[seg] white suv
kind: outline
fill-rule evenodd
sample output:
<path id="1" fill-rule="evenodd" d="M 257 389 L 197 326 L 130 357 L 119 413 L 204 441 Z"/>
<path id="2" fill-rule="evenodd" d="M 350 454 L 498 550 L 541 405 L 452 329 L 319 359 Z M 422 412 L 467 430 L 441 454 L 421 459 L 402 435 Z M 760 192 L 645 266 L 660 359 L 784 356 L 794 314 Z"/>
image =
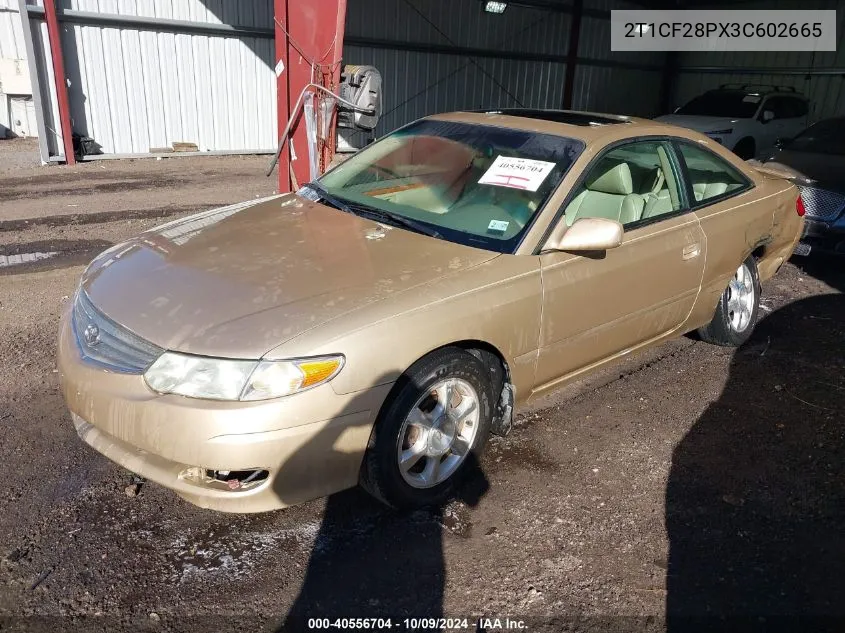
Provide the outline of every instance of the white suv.
<path id="1" fill-rule="evenodd" d="M 779 140 L 792 138 L 806 127 L 809 109 L 809 100 L 789 87 L 764 87 L 746 84 L 724 84 L 718 89 L 707 91 L 676 110 L 674 114 L 658 117 L 657 120 L 702 132 L 733 151 L 743 159 L 749 159 L 772 148 Z"/>

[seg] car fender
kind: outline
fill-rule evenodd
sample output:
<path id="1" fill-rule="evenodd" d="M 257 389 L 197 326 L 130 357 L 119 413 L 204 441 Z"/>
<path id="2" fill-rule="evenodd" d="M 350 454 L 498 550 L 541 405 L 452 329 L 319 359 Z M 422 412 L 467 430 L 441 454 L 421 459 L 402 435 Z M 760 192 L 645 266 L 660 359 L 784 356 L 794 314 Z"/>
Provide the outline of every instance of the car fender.
<path id="1" fill-rule="evenodd" d="M 313 329 L 275 348 L 264 358 L 287 358 L 342 353 L 346 359 L 345 367 L 330 384 L 337 393 L 346 394 L 373 387 L 377 378 L 384 384 L 395 381 L 409 366 L 432 351 L 457 342 L 478 341 L 498 350 L 506 362 L 518 396 L 530 393 L 534 379 L 542 304 L 542 289 L 538 256 L 504 255 L 467 271 L 414 290 L 413 297 L 395 298 L 371 305 Z"/>

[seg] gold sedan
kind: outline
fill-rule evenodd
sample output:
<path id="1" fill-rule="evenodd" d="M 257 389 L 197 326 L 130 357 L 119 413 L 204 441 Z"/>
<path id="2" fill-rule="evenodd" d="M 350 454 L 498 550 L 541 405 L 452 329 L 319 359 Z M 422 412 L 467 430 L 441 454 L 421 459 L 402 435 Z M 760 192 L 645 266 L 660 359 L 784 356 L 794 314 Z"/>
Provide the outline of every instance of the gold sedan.
<path id="1" fill-rule="evenodd" d="M 748 339 L 757 320 L 761 281 L 770 278 L 790 255 L 801 233 L 803 208 L 795 186 L 774 172 L 749 165 L 701 134 L 645 120 L 585 113 L 523 110 L 439 115 L 415 122 L 371 145 L 298 192 L 207 212 L 161 226 L 104 252 L 89 266 L 60 327 L 59 363 L 64 393 L 80 438 L 109 458 L 200 506 L 234 512 L 269 511 L 359 485 L 395 508 L 434 504 L 447 498 L 492 433 L 506 434 L 515 407 L 634 351 L 697 329 L 706 342 L 736 346 Z"/>

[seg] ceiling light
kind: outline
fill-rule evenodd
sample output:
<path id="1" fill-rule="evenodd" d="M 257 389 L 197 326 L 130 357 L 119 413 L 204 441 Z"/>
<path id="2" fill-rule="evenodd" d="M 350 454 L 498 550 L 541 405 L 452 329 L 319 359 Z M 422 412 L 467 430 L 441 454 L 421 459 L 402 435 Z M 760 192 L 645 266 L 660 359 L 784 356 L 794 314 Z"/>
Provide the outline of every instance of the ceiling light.
<path id="1" fill-rule="evenodd" d="M 503 14 L 507 6 L 507 2 L 488 0 L 485 5 L 485 11 L 490 13 L 499 14 Z"/>

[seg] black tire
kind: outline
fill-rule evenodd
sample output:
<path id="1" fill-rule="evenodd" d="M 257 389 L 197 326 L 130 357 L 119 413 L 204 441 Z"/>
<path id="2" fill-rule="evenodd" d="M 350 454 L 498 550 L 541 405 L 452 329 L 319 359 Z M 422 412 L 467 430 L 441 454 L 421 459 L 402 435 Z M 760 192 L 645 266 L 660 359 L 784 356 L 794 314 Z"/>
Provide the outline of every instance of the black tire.
<path id="1" fill-rule="evenodd" d="M 737 276 L 744 267 L 750 277 L 753 290 L 753 303 L 750 309 L 750 314 L 747 324 L 739 328 L 735 324 L 734 315 L 735 311 L 731 306 L 731 299 L 735 290 L 734 284 L 738 283 L 736 274 L 720 298 L 713 318 L 708 325 L 698 330 L 699 337 L 706 342 L 722 346 L 737 347 L 749 340 L 758 319 L 761 290 L 756 261 L 753 256 L 749 256 L 738 268 Z"/>
<path id="2" fill-rule="evenodd" d="M 382 408 L 376 421 L 362 466 L 360 478 L 361 486 L 379 500 L 391 507 L 402 509 L 441 505 L 450 498 L 459 484 L 475 468 L 489 436 L 495 400 L 490 371 L 478 358 L 460 348 L 444 348 L 434 352 L 417 362 L 402 375 Z M 429 488 L 414 487 L 407 482 L 400 471 L 398 460 L 399 434 L 406 419 L 419 400 L 437 384 L 448 378 L 457 378 L 470 384 L 478 396 L 478 418 L 472 443 L 463 460 L 446 480 Z"/>
<path id="3" fill-rule="evenodd" d="M 738 142 L 734 148 L 734 153 L 742 159 L 747 160 L 755 157 L 756 151 L 756 144 L 754 139 L 750 137 L 745 137 Z"/>

